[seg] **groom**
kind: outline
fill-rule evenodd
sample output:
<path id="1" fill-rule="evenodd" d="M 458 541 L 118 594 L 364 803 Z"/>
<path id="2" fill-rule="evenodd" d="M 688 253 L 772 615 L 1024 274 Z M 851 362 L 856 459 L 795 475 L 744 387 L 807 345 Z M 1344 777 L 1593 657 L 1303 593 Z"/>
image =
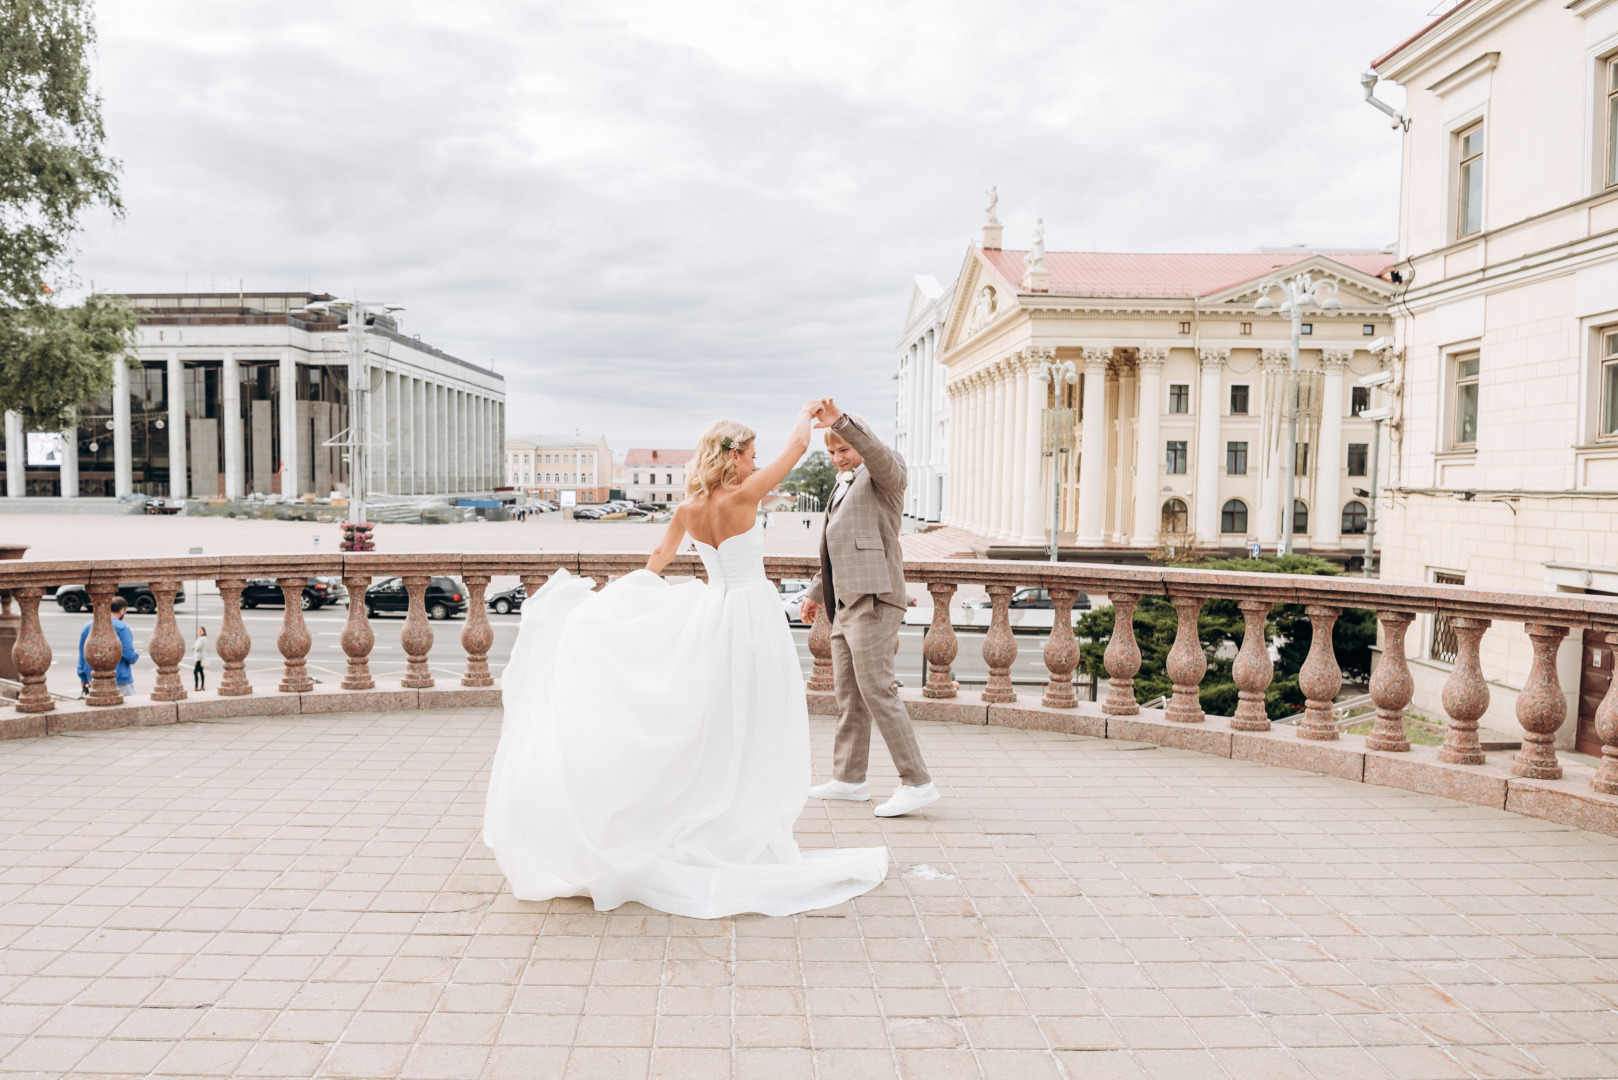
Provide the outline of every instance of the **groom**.
<path id="1" fill-rule="evenodd" d="M 874 812 L 886 818 L 910 813 L 940 799 L 925 767 L 908 714 L 894 683 L 894 663 L 907 600 L 898 535 L 907 476 L 903 460 L 873 435 L 862 418 L 841 412 L 829 397 L 819 404 L 816 427 L 825 430 L 826 448 L 840 474 L 826 513 L 821 546 L 821 570 L 810 583 L 800 613 L 805 622 L 813 622 L 822 603 L 832 624 L 831 651 L 840 715 L 835 736 L 833 781 L 809 789 L 814 798 L 870 801 L 866 777 L 872 723 L 879 728 L 900 775 L 902 786 Z"/>

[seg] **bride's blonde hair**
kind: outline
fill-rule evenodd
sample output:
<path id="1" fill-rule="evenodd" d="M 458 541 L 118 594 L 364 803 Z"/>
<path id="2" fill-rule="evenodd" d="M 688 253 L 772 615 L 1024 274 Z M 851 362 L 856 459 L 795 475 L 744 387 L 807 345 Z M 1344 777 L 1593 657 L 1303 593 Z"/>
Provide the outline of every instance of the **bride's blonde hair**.
<path id="1" fill-rule="evenodd" d="M 754 430 L 738 422 L 719 420 L 710 425 L 699 438 L 694 457 L 687 470 L 687 492 L 692 495 L 713 493 L 735 481 L 736 466 L 730 455 L 731 450 L 745 451 L 757 436 Z"/>

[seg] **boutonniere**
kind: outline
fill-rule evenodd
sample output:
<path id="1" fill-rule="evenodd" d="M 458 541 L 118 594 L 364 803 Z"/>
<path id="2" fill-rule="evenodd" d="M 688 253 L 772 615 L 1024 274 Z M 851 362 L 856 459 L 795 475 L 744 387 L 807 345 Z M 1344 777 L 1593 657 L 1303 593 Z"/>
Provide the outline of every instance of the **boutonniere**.
<path id="1" fill-rule="evenodd" d="M 852 469 L 838 474 L 838 478 L 840 482 L 846 485 L 851 484 L 857 474 Z"/>

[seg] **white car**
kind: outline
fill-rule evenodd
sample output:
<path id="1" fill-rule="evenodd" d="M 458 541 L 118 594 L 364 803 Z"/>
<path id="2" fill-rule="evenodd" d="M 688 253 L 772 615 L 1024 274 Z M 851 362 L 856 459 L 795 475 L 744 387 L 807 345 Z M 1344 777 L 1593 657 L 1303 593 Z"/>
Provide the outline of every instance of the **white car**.
<path id="1" fill-rule="evenodd" d="M 799 579 L 785 579 L 781 582 L 779 593 L 786 617 L 791 624 L 802 624 L 801 612 L 800 608 L 809 584 L 809 580 Z"/>

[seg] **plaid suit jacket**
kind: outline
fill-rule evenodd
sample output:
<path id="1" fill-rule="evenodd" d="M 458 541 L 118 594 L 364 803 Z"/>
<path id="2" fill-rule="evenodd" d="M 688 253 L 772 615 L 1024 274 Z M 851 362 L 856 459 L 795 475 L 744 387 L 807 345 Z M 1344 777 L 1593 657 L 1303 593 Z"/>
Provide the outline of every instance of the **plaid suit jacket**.
<path id="1" fill-rule="evenodd" d="M 841 499 L 827 510 L 821 545 L 821 572 L 811 581 L 807 596 L 826 607 L 829 617 L 835 619 L 838 598 L 850 606 L 861 596 L 871 594 L 879 600 L 902 608 L 907 604 L 902 552 L 898 540 L 908 471 L 901 457 L 846 413 L 832 428 L 860 454 L 865 464 Z"/>

